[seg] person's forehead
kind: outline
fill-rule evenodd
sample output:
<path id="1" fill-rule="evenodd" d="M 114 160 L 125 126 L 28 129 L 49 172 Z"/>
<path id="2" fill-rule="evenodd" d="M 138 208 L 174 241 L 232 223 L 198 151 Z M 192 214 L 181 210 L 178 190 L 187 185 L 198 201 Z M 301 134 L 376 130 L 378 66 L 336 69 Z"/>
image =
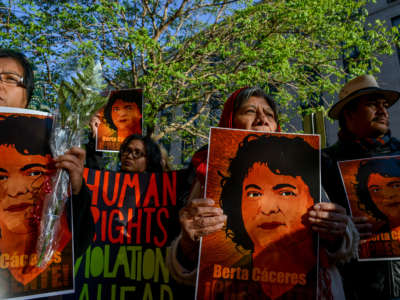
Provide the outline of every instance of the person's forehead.
<path id="1" fill-rule="evenodd" d="M 131 104 L 129 105 L 133 104 L 132 102 L 119 98 L 118 98 L 114 101 L 113 106 L 116 105 L 118 105 L 125 104 L 123 105 L 127 104 Z"/>
<path id="2" fill-rule="evenodd" d="M 256 96 L 251 96 L 251 97 L 242 103 L 241 107 L 246 106 L 256 105 L 260 105 L 264 107 L 264 108 L 268 108 L 272 110 L 272 109 L 265 98 Z"/>
<path id="3" fill-rule="evenodd" d="M 387 103 L 388 101 L 382 95 L 376 94 L 373 94 L 369 95 L 365 95 L 360 97 L 359 100 L 359 104 L 365 104 L 367 102 Z"/>
<path id="4" fill-rule="evenodd" d="M 20 62 L 13 58 L 9 57 L 1 57 L 0 60 L 0 72 L 9 72 L 14 73 L 18 75 L 23 76 L 24 74 L 24 69 Z"/>
<path id="5" fill-rule="evenodd" d="M 127 147 L 131 148 L 135 148 L 144 149 L 144 144 L 141 140 L 135 139 L 131 141 L 130 142 Z"/>

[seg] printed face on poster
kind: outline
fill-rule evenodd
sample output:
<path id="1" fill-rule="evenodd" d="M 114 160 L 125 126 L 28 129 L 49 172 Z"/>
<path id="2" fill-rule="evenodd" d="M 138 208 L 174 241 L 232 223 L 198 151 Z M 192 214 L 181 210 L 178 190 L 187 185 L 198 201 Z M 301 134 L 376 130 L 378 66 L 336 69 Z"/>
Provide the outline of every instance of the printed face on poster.
<path id="1" fill-rule="evenodd" d="M 132 134 L 142 135 L 142 103 L 143 93 L 142 89 L 130 89 L 128 90 L 122 90 L 112 91 L 110 94 L 109 100 L 106 106 L 98 112 L 98 116 L 100 123 L 97 130 L 96 141 L 96 151 L 118 152 L 121 144 L 125 138 Z"/>
<path id="2" fill-rule="evenodd" d="M 390 157 L 376 157 L 367 159 L 346 161 L 338 162 L 339 167 L 351 210 L 353 216 L 357 217 L 364 216 L 372 226 L 373 237 L 361 240 L 359 251 L 359 260 L 383 260 L 399 258 L 400 256 L 400 156 L 392 156 Z"/>
<path id="3" fill-rule="evenodd" d="M 319 181 L 319 136 L 311 135 L 296 135 L 254 132 L 230 129 L 212 128 L 210 134 L 206 197 L 214 199 L 228 217 L 225 229 L 202 239 L 197 291 L 197 299 L 210 299 L 214 297 L 240 297 L 262 299 L 273 299 L 289 296 L 298 299 L 312 299 L 316 297 L 317 283 L 317 275 L 316 244 L 306 217 L 309 208 L 320 199 Z"/>
<path id="4" fill-rule="evenodd" d="M 55 254 L 51 262 L 45 266 L 38 267 L 38 254 L 36 253 L 37 239 L 39 235 L 44 196 L 48 189 L 50 179 L 55 171 L 48 142 L 52 121 L 48 115 L 29 110 L 1 108 L 0 113 L 0 250 L 0 298 L 31 297 L 46 294 L 59 294 L 73 291 L 72 272 L 72 254 L 71 237 L 65 213 L 60 221 L 64 229 Z M 52 275 L 54 280 L 49 279 Z"/>

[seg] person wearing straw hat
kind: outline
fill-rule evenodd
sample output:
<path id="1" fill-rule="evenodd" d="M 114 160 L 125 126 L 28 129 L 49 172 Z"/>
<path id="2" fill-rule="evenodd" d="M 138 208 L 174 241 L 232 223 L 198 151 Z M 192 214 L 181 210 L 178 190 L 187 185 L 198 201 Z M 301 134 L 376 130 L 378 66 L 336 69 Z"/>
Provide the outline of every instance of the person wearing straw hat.
<path id="1" fill-rule="evenodd" d="M 391 136 L 389 125 L 389 114 L 388 109 L 400 98 L 400 92 L 381 88 L 374 77 L 370 75 L 362 75 L 347 82 L 339 92 L 339 100 L 328 112 L 329 117 L 339 122 L 338 142 L 322 151 L 322 184 L 331 201 L 346 207 L 349 214 L 349 207 L 339 171 L 337 161 L 356 159 L 387 155 L 400 155 L 400 141 Z M 341 268 L 346 296 L 346 299 L 392 299 L 400 297 L 400 263 L 393 261 L 356 262 L 352 261 Z M 362 239 L 372 235 L 372 227 L 363 216 L 359 218 L 353 218 Z"/>

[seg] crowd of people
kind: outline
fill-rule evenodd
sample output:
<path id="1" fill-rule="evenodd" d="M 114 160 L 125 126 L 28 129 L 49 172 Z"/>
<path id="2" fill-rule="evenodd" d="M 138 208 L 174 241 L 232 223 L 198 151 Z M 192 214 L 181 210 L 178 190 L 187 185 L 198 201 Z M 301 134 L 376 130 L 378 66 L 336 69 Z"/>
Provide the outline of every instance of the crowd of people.
<path id="1" fill-rule="evenodd" d="M 319 233 L 321 247 L 327 259 L 320 269 L 324 273 L 320 299 L 394 299 L 400 296 L 400 266 L 397 261 L 359 262 L 355 259 L 359 238 L 371 236 L 371 226 L 364 217 L 351 217 L 337 161 L 400 154 L 400 142 L 390 134 L 388 109 L 400 98 L 400 92 L 380 88 L 372 75 L 363 75 L 347 82 L 339 92 L 339 100 L 329 111 L 328 116 L 339 121 L 340 129 L 337 143 L 322 150 L 321 165 L 322 187 L 313 187 L 301 171 L 291 185 L 307 186 L 308 192 L 304 206 L 310 205 L 310 209 L 301 213 L 308 221 L 308 230 Z M 172 244 L 167 261 L 172 276 L 182 284 L 194 285 L 195 281 L 200 238 L 224 229 L 231 232 L 236 236 L 245 236 L 247 243 L 242 246 L 253 253 L 252 261 L 258 263 L 257 253 L 262 247 L 265 238 L 255 233 L 248 235 L 247 225 L 238 223 L 234 202 L 239 200 L 241 218 L 255 218 L 256 212 L 251 210 L 251 204 L 244 206 L 246 199 L 235 192 L 235 186 L 229 182 L 229 177 L 224 183 L 222 195 L 222 209 L 215 206 L 217 199 L 203 198 L 207 160 L 207 147 L 203 147 L 192 157 L 191 168 L 195 173 L 191 191 L 185 206 L 180 212 L 181 234 Z M 218 127 L 253 130 L 263 132 L 280 132 L 278 109 L 274 100 L 258 87 L 246 87 L 233 92 L 225 103 Z M 70 176 L 73 197 L 67 204 L 73 206 L 74 251 L 79 257 L 90 243 L 94 230 L 94 225 L 90 210 L 89 193 L 82 178 L 86 154 L 85 149 L 73 147 L 63 155 L 54 158 L 56 167 L 66 169 Z M 34 82 L 32 67 L 24 55 L 12 50 L 0 49 L 0 106 L 27 108 L 33 92 Z M 138 135 L 125 136 L 120 148 L 119 157 L 122 172 L 160 172 L 167 169 L 167 162 L 158 145 L 151 138 Z M 258 168 L 262 171 L 276 174 L 276 170 L 255 162 L 260 160 L 273 161 L 278 158 L 273 156 L 260 158 L 241 156 L 238 150 L 238 155 L 230 162 L 233 169 L 238 161 L 251 159 L 248 170 L 242 170 L 248 175 L 242 184 L 250 180 L 257 181 L 257 176 L 248 171 Z M 260 138 L 240 144 L 244 151 L 250 151 L 251 147 L 275 147 Z M 287 141 L 283 137 L 275 143 L 288 143 L 287 150 L 308 146 L 294 140 Z M 273 197 L 259 197 L 268 213 L 273 213 Z M 0 194 L 5 195 L 11 191 L 2 181 L 0 164 Z M 313 244 L 299 236 L 299 244 L 293 247 L 297 249 Z M 318 203 L 318 192 L 321 188 L 324 201 Z M 111 111 L 106 114 L 113 120 L 118 111 Z M 270 182 L 257 182 L 257 186 L 274 184 Z M 0 218 L 3 218 L 3 206 L 0 202 Z M 302 163 L 296 170 L 312 165 Z M 6 232 L 0 219 L 1 233 Z M 389 218 L 389 223 L 398 222 Z M 292 165 L 300 163 L 293 160 Z"/>

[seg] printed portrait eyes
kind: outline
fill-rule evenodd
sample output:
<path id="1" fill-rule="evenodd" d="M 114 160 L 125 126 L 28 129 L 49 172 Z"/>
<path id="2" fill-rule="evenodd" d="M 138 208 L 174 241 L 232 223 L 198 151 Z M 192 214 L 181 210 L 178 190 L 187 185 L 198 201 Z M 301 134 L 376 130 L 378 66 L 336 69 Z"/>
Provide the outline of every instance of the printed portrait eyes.
<path id="1" fill-rule="evenodd" d="M 248 191 L 247 193 L 247 197 L 252 198 L 259 197 L 263 195 L 261 192 L 255 191 Z"/>
<path id="2" fill-rule="evenodd" d="M 285 196 L 297 196 L 297 194 L 292 191 L 288 190 L 284 190 L 277 192 L 280 194 L 278 195 Z"/>
<path id="3" fill-rule="evenodd" d="M 377 193 L 381 191 L 381 188 L 377 186 L 373 186 L 375 187 L 370 187 L 369 190 L 370 192 Z"/>
<path id="4" fill-rule="evenodd" d="M 39 170 L 31 170 L 33 171 L 28 171 L 27 175 L 32 177 L 37 176 L 39 176 L 45 174 L 45 171 Z"/>
<path id="5" fill-rule="evenodd" d="M 400 181 L 393 181 L 395 182 L 390 182 L 388 185 L 393 188 L 398 189 L 400 189 Z"/>
<path id="6" fill-rule="evenodd" d="M 4 181 L 8 179 L 8 175 L 6 175 L 0 174 L 0 181 Z"/>

